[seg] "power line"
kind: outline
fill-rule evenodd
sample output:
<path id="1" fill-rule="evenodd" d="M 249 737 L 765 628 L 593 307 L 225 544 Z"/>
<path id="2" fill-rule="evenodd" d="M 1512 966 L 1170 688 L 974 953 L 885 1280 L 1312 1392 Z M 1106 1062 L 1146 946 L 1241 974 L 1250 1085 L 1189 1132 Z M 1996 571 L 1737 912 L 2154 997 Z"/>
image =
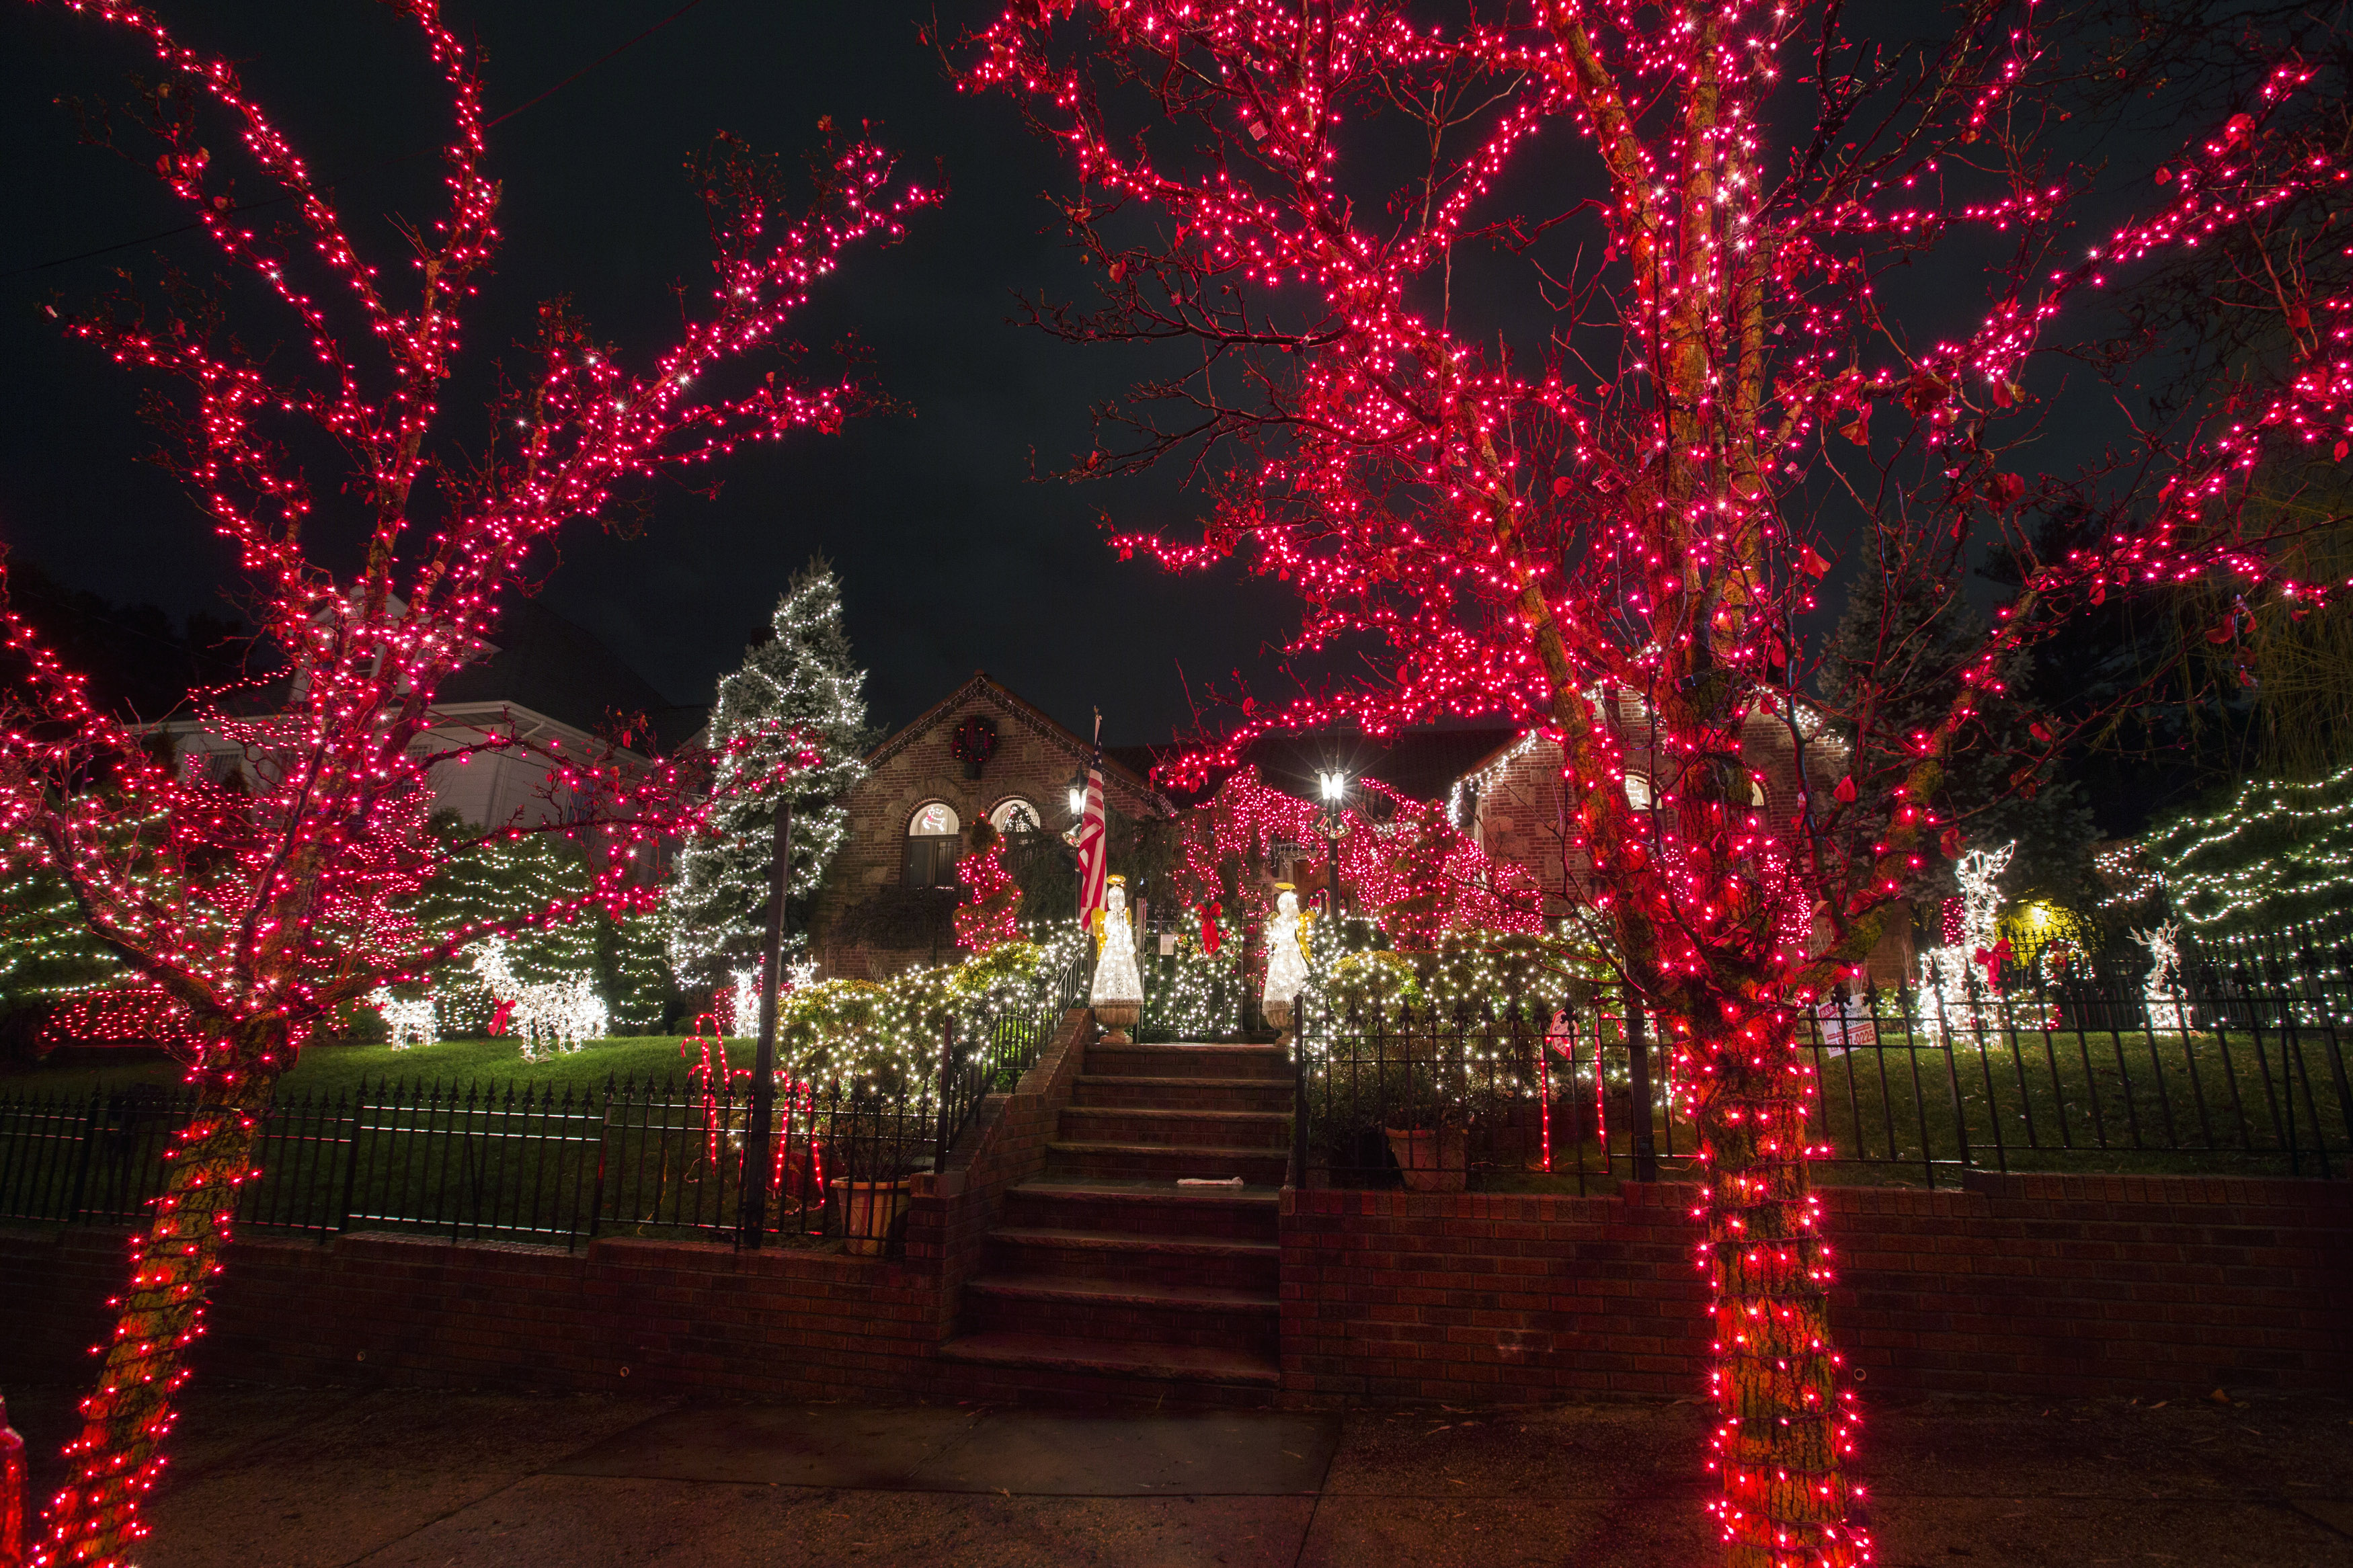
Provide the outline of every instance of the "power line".
<path id="1" fill-rule="evenodd" d="M 532 98 L 483 123 L 485 132 L 545 100 L 672 23 L 701 4 L 702 0 L 685 0 L 675 10 Z M 0 274 L 0 282 L 124 250 L 142 247 L 204 226 L 200 219 L 145 236 L 33 264 Z M 345 177 L 354 177 L 441 152 L 440 146 L 417 149 L 360 166 Z M 230 206 L 228 213 L 247 213 L 291 201 L 291 195 L 282 194 L 261 200 Z"/>

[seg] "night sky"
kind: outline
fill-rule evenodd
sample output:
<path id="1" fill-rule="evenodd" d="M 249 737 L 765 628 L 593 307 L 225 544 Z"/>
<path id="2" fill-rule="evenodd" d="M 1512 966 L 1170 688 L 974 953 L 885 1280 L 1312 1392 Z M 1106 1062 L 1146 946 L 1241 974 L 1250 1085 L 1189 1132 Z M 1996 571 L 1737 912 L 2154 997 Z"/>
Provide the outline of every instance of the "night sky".
<path id="1" fill-rule="evenodd" d="M 917 411 L 735 455 L 716 501 L 667 489 L 638 540 L 574 526 L 544 585 L 544 602 L 594 631 L 674 700 L 704 702 L 798 565 L 820 551 L 837 564 L 877 719 L 903 721 L 981 668 L 1078 729 L 1099 704 L 1114 742 L 1163 741 L 1187 719 L 1176 659 L 1196 682 L 1251 663 L 1286 623 L 1287 595 L 1240 577 L 1175 579 L 1116 558 L 1099 540 L 1105 509 L 1127 522 L 1192 515 L 1172 479 L 1079 487 L 1035 479 L 1088 447 L 1090 400 L 1117 390 L 1139 367 L 1011 323 L 1018 291 L 1071 297 L 1086 286 L 1043 194 L 1067 178 L 1004 100 L 960 96 L 917 32 L 928 7 L 698 0 L 509 0 L 448 7 L 484 47 L 488 113 L 521 105 L 649 26 L 674 20 L 491 132 L 491 174 L 504 182 L 502 259 L 469 326 L 469 359 L 477 369 L 526 334 L 538 300 L 569 292 L 599 333 L 643 357 L 664 345 L 677 321 L 670 285 L 708 279 L 706 229 L 680 163 L 721 128 L 797 159 L 818 143 L 818 119 L 881 121 L 880 139 L 945 171 L 954 194 L 893 249 L 857 253 L 797 333 L 819 348 L 850 327 L 874 350 L 879 383 Z M 194 234 L 45 266 L 188 221 L 153 177 L 144 134 L 127 125 L 118 137 L 140 162 L 80 144 L 58 96 L 125 100 L 127 74 L 150 68 L 124 36 L 48 7 L 14 6 L 0 20 L 0 163 L 10 215 L 0 236 L 0 535 L 16 557 L 119 603 L 154 602 L 174 615 L 220 607 L 234 561 L 169 477 L 134 460 L 153 440 L 135 416 L 138 380 L 58 333 L 40 305 L 89 300 L 121 266 L 153 278 L 164 258 L 200 267 L 208 247 Z M 382 216 L 437 213 L 435 143 L 447 120 L 412 30 L 363 0 L 166 5 L 188 42 L 220 47 L 339 196 L 346 218 L 387 273 L 406 258 Z M 471 431 L 463 382 L 444 403 L 452 430 Z M 255 314 L 247 330 L 265 341 L 280 321 Z M 948 27 L 979 17 L 942 7 Z"/>
<path id="2" fill-rule="evenodd" d="M 1117 559 L 1100 541 L 1104 512 L 1126 527 L 1190 521 L 1199 504 L 1172 472 L 1077 488 L 1043 477 L 1090 447 L 1089 407 L 1151 368 L 1123 350 L 1070 347 L 1015 321 L 1017 293 L 1083 300 L 1090 287 L 1044 195 L 1070 190 L 1069 174 L 1002 99 L 961 96 L 918 30 L 929 8 L 750 0 L 456 0 L 447 13 L 484 47 L 489 114 L 531 105 L 491 132 L 491 174 L 504 181 L 502 262 L 469 322 L 469 368 L 446 397 L 447 428 L 469 436 L 491 361 L 528 334 L 539 300 L 567 292 L 597 331 L 640 364 L 675 335 L 674 283 L 699 292 L 709 276 L 703 215 L 680 165 L 722 128 L 797 159 L 819 143 L 818 119 L 879 121 L 879 138 L 945 172 L 953 195 L 895 248 L 856 252 L 797 334 L 819 348 L 852 329 L 874 351 L 879 384 L 917 411 L 734 455 L 715 501 L 666 488 L 641 538 L 575 526 L 546 566 L 544 601 L 598 635 L 675 701 L 706 701 L 797 566 L 821 551 L 839 567 L 877 720 L 902 722 L 981 668 L 1080 730 L 1100 704 L 1112 742 L 1165 741 L 1187 722 L 1186 684 L 1270 670 L 1267 644 L 1294 623 L 1289 594 L 1242 574 L 1177 579 Z M 123 131 L 134 161 L 79 144 L 58 95 L 123 99 L 126 75 L 146 65 L 127 38 L 54 7 L 18 5 L 0 14 L 0 172 L 11 214 L 0 233 L 0 541 L 70 585 L 179 614 L 219 607 L 232 562 L 193 505 L 163 473 L 133 461 L 153 438 L 134 416 L 138 381 L 59 334 L 40 305 L 90 300 L 117 268 L 207 263 L 200 235 L 107 249 L 188 222 L 153 178 L 143 132 Z M 339 199 L 364 248 L 387 268 L 406 258 L 385 216 L 439 212 L 437 147 L 447 105 L 409 27 L 366 0 L 192 2 L 166 7 L 189 42 L 225 50 Z M 1881 282 L 1880 303 L 1922 338 L 1965 329 L 2000 278 L 2007 241 L 1969 233 Z M 2079 119 L 2068 152 L 2102 171 L 2085 212 L 2092 233 L 2148 190 L 2148 168 L 2180 134 L 2160 95 L 2132 112 Z M 2029 377 L 2044 416 L 2038 458 L 2060 472 L 2124 433 L 2119 403 L 2079 369 L 2047 359 Z M 1546 197 L 1569 206 L 1592 158 L 1567 140 Z M 982 0 L 937 12 L 949 37 L 995 15 Z M 1837 614 L 1850 565 L 1828 583 L 1820 616 Z M 248 334 L 265 339 L 284 318 L 253 314 Z M 1476 289 L 1456 309 L 1481 315 L 1491 291 Z M 1494 321 L 1540 338 L 1549 320 Z"/>

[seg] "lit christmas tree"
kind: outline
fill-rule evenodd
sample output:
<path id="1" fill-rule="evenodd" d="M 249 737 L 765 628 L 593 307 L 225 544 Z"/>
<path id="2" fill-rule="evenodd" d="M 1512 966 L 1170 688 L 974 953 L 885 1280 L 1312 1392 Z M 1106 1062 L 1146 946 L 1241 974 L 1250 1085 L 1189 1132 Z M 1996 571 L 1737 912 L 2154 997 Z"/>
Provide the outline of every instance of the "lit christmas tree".
<path id="1" fill-rule="evenodd" d="M 1004 862 L 1002 836 L 984 820 L 971 828 L 972 852 L 958 863 L 958 875 L 965 889 L 965 899 L 953 915 L 959 947 L 976 952 L 1018 937 L 1018 920 L 1023 892 Z"/>
<path id="2" fill-rule="evenodd" d="M 121 963 L 92 938 L 65 882 L 50 872 L 36 869 L 0 882 L 0 1016 L 12 1018 L 22 1011 L 47 1014 L 59 1004 L 90 995 L 125 973 Z"/>
<path id="3" fill-rule="evenodd" d="M 457 956 L 436 970 L 427 988 L 437 1003 L 439 1030 L 445 1037 L 481 1036 L 489 1031 L 499 1001 L 481 982 L 476 963 L 484 944 L 466 939 L 473 932 L 505 932 L 509 970 L 522 982 L 549 985 L 597 972 L 598 924 L 594 916 L 582 916 L 517 931 L 512 911 L 518 910 L 586 909 L 594 881 L 578 844 L 548 831 L 470 841 L 474 830 L 451 813 L 441 813 L 430 825 L 448 855 L 417 900 L 415 918 L 422 931 L 457 949 Z M 412 987 L 396 987 L 396 994 L 406 997 L 424 994 Z"/>
<path id="4" fill-rule="evenodd" d="M 675 983 L 668 954 L 669 921 L 666 911 L 658 909 L 642 913 L 600 920 L 598 932 L 603 988 L 616 1029 L 637 1033 L 658 1033 L 668 1017 Z"/>
<path id="5" fill-rule="evenodd" d="M 670 957 L 679 973 L 693 984 L 723 984 L 733 969 L 756 963 L 771 884 L 776 802 L 787 790 L 793 797 L 791 899 L 812 897 L 849 833 L 846 795 L 863 774 L 868 739 L 863 670 L 855 666 L 842 625 L 839 583 L 821 557 L 797 574 L 776 607 L 771 638 L 747 649 L 744 667 L 720 682 L 708 740 L 719 758 L 707 827 L 684 847 L 666 907 L 672 921 Z M 781 759 L 804 744 L 818 752 L 819 762 L 779 777 Z M 789 952 L 805 945 L 805 931 L 788 937 Z"/>

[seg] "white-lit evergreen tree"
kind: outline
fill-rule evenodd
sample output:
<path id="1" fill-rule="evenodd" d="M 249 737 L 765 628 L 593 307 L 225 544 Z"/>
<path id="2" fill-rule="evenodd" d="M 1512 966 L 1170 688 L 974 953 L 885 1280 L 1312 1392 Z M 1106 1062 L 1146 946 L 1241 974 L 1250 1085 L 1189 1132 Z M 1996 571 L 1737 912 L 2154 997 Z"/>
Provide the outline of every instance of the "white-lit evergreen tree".
<path id="1" fill-rule="evenodd" d="M 791 899 L 811 898 L 849 833 L 846 796 L 864 773 L 863 756 L 868 746 L 863 670 L 855 665 L 842 623 L 839 583 L 828 564 L 819 557 L 796 575 L 775 608 L 770 638 L 747 648 L 744 665 L 719 683 L 708 739 L 720 756 L 708 831 L 682 847 L 668 902 L 672 961 L 682 980 L 706 985 L 724 984 L 730 972 L 756 963 L 770 885 L 776 802 L 782 795 L 793 797 Z M 820 753 L 820 763 L 778 780 L 777 770 L 796 737 Z M 805 945 L 805 931 L 795 931 L 787 945 L 796 952 Z"/>
<path id="2" fill-rule="evenodd" d="M 666 909 L 658 908 L 642 913 L 602 919 L 599 928 L 601 984 L 615 1025 L 630 1033 L 647 1033 L 658 1030 L 666 1020 L 675 985 L 668 952 L 670 920 Z"/>
<path id="3" fill-rule="evenodd" d="M 432 826 L 453 849 L 417 900 L 414 915 L 421 927 L 437 938 L 453 937 L 469 929 L 491 925 L 515 908 L 540 908 L 586 896 L 592 881 L 577 844 L 552 832 L 531 833 L 516 840 L 469 843 L 474 830 L 450 812 L 437 813 Z M 548 985 L 597 971 L 597 915 L 585 912 L 573 920 L 513 932 L 507 937 L 508 962 L 517 978 Z M 429 992 L 436 998 L 441 1032 L 448 1037 L 479 1035 L 487 1029 L 496 1005 L 472 965 L 478 942 L 436 972 Z M 402 994 L 417 988 L 395 987 Z"/>

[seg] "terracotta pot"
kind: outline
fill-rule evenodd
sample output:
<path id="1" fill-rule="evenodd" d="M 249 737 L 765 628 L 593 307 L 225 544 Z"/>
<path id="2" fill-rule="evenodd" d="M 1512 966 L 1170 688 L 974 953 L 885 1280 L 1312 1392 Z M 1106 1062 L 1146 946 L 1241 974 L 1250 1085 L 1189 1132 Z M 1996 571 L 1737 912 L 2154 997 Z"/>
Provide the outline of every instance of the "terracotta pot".
<path id="1" fill-rule="evenodd" d="M 1431 1129 L 1385 1129 L 1391 1153 L 1401 1172 L 1407 1189 L 1417 1192 L 1461 1192 L 1467 1187 L 1467 1131 L 1458 1125 Z"/>
<path id="2" fill-rule="evenodd" d="M 910 1200 L 911 1182 L 903 1178 L 893 1182 L 844 1182 L 845 1226 L 848 1236 L 845 1251 L 857 1256 L 880 1256 L 904 1214 Z"/>
<path id="3" fill-rule="evenodd" d="M 1103 1044 L 1123 1045 L 1132 1043 L 1126 1031 L 1139 1022 L 1141 1006 L 1140 1003 L 1106 1002 L 1094 1005 L 1092 1010 L 1096 1022 L 1104 1028 Z"/>

